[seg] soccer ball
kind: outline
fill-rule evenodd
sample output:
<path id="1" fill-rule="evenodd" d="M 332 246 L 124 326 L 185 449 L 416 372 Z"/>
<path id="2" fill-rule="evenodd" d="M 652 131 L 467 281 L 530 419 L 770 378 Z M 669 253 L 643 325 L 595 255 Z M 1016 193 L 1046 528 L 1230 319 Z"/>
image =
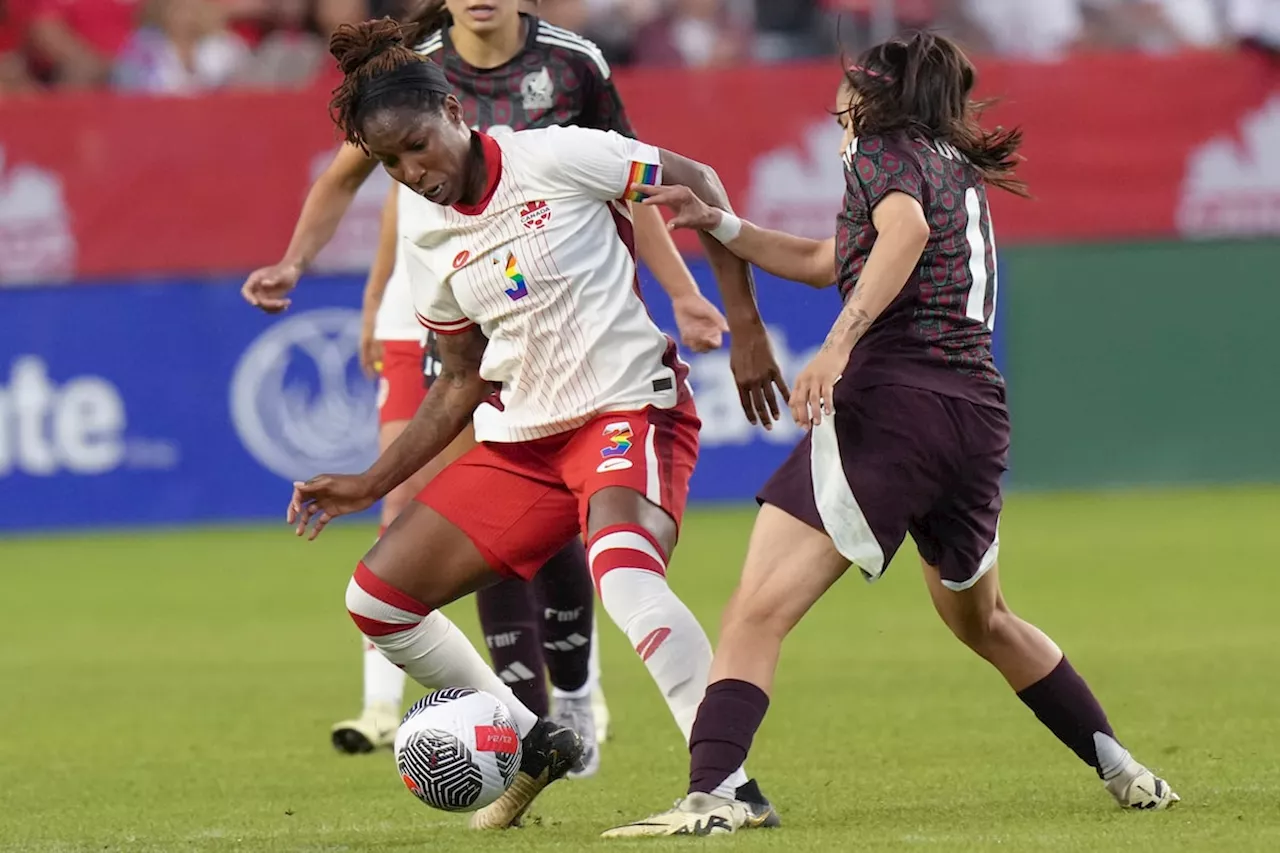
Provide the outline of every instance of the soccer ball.
<path id="1" fill-rule="evenodd" d="M 420 699 L 405 715 L 397 732 L 394 745 L 397 767 L 404 784 L 421 801 L 432 807 L 447 811 L 469 811 L 482 808 L 496 801 L 514 781 L 522 756 L 521 740 L 508 709 L 502 701 L 487 693 L 469 688 L 445 688 L 433 692 Z"/>

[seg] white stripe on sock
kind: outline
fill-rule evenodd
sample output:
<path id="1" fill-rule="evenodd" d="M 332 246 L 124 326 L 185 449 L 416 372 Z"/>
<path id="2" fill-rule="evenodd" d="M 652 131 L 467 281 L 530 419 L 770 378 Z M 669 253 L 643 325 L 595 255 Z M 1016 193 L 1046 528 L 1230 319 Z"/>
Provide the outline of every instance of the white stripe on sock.
<path id="1" fill-rule="evenodd" d="M 608 549 L 625 549 L 638 551 L 649 556 L 665 567 L 666 560 L 646 537 L 629 530 L 611 532 L 602 536 L 593 543 L 588 553 L 588 563 L 592 565 L 599 555 Z"/>
<path id="2" fill-rule="evenodd" d="M 413 625 L 421 621 L 423 617 L 415 613 L 391 605 L 369 594 L 352 577 L 346 590 L 346 608 L 352 613 L 375 621 L 393 624 Z"/>

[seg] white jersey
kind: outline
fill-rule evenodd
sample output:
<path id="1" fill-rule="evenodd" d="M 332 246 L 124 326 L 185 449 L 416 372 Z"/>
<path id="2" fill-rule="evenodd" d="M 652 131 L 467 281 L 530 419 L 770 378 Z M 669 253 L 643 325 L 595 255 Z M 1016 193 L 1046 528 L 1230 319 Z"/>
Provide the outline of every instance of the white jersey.
<path id="1" fill-rule="evenodd" d="M 424 331 L 415 317 L 408 272 L 405 267 L 403 241 L 397 238 L 394 268 L 388 280 L 375 320 L 375 339 L 385 341 L 414 341 L 423 339 Z M 411 207 L 422 202 L 422 198 L 402 184 L 394 183 L 397 194 L 397 218 L 398 222 L 411 215 Z"/>
<path id="2" fill-rule="evenodd" d="M 490 181 L 485 198 L 473 208 L 438 206 L 416 196 L 412 212 L 399 223 L 417 316 L 424 326 L 442 335 L 462 333 L 478 325 L 489 341 L 482 360 L 481 377 L 501 385 L 497 403 L 481 405 L 473 420 L 479 441 L 523 442 L 574 429 L 602 412 L 674 407 L 687 392 L 684 367 L 675 356 L 675 345 L 653 324 L 639 295 L 627 199 L 635 183 L 658 183 L 661 159 L 657 148 L 614 133 L 577 127 L 550 127 L 482 137 Z"/>

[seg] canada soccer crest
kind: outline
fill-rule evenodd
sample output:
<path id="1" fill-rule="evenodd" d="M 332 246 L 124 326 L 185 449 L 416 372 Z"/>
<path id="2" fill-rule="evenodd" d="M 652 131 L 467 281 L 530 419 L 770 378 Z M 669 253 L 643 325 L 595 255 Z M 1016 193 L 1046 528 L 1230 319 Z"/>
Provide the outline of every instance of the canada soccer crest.
<path id="1" fill-rule="evenodd" d="M 519 212 L 522 223 L 526 229 L 536 230 L 544 227 L 551 217 L 551 209 L 545 201 L 539 200 L 529 202 L 521 208 Z"/>

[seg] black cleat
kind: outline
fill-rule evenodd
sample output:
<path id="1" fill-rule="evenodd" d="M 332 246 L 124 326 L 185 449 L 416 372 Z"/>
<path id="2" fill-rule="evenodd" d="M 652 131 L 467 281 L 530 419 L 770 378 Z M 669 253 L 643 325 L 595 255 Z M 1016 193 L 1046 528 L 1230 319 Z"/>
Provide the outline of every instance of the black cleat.
<path id="1" fill-rule="evenodd" d="M 518 826 L 523 815 L 538 795 L 551 783 L 562 778 L 580 762 L 584 748 L 579 734 L 544 718 L 522 740 L 522 756 L 520 769 L 510 788 L 495 802 L 473 814 L 470 823 L 472 829 L 502 829 Z"/>
<path id="2" fill-rule="evenodd" d="M 775 828 L 781 826 L 781 819 L 777 811 L 761 792 L 756 780 L 752 779 L 735 789 L 735 799 L 748 807 L 749 817 L 740 828 L 746 829 L 763 828 Z"/>

